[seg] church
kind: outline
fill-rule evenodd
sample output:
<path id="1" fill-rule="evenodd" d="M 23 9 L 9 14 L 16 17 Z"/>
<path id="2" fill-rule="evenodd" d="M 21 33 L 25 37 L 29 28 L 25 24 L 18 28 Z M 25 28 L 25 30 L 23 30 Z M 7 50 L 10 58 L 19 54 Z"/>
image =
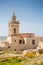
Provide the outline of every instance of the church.
<path id="1" fill-rule="evenodd" d="M 39 42 L 39 41 L 43 41 L 43 37 L 37 36 L 36 37 L 34 33 L 19 33 L 19 24 L 20 26 L 19 21 L 16 21 L 16 17 L 14 13 L 13 15 L 10 22 L 8 24 L 8 35 L 6 39 L 4 40 L 0 40 L 0 51 L 19 51 L 31 49 L 36 49 Z"/>

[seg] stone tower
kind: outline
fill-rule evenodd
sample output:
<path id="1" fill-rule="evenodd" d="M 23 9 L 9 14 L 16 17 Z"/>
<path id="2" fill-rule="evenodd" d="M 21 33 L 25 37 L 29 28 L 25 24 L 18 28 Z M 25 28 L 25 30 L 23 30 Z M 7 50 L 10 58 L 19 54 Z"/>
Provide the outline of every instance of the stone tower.
<path id="1" fill-rule="evenodd" d="M 16 17 L 14 13 L 11 20 L 8 24 L 8 39 L 7 39 L 10 45 L 10 50 L 14 50 L 12 51 L 17 50 L 19 49 L 19 23 L 20 22 L 16 21 Z"/>
<path id="2" fill-rule="evenodd" d="M 19 23 L 20 22 L 16 21 L 16 17 L 14 13 L 11 20 L 9 23 L 9 31 L 8 35 L 13 36 L 11 35 L 15 36 L 19 34 Z"/>

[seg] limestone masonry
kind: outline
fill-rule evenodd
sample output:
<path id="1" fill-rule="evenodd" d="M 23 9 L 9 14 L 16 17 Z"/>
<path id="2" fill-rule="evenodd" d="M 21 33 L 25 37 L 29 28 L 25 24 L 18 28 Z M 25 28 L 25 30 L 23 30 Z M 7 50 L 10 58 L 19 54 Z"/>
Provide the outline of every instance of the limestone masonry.
<path id="1" fill-rule="evenodd" d="M 43 37 L 34 36 L 36 35 L 33 33 L 19 33 L 19 21 L 16 21 L 16 17 L 14 13 L 11 20 L 8 24 L 8 35 L 6 39 L 7 40 L 0 40 L 0 51 L 18 51 L 32 49 L 36 49 L 38 45 L 39 41 L 43 41 Z"/>

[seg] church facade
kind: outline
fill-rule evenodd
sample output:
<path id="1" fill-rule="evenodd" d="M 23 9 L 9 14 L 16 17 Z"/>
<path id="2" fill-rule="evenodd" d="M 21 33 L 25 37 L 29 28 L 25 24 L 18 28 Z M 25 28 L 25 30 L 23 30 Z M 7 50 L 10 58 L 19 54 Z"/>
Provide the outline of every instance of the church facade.
<path id="1" fill-rule="evenodd" d="M 8 24 L 8 35 L 6 39 L 7 40 L 2 41 L 1 39 L 0 44 L 0 50 L 3 51 L 20 51 L 30 49 L 36 49 L 37 46 L 40 40 L 42 40 L 43 42 L 43 37 L 34 36 L 36 35 L 33 33 L 19 33 L 19 21 L 16 21 L 16 17 L 14 13 L 11 20 Z"/>

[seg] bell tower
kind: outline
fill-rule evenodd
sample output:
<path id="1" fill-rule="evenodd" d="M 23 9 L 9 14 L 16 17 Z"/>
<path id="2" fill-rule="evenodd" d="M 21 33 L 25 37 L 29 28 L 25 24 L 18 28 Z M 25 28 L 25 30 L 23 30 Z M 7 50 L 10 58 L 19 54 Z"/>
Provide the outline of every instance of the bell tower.
<path id="1" fill-rule="evenodd" d="M 14 12 L 10 22 L 8 24 L 8 36 L 7 41 L 8 41 L 10 45 L 8 46 L 10 46 L 9 50 L 13 50 L 14 51 L 19 49 L 19 21 L 16 21 L 16 17 Z"/>
<path id="2" fill-rule="evenodd" d="M 14 12 L 11 20 L 8 25 L 9 30 L 8 33 L 9 31 L 8 35 L 12 36 L 13 35 L 14 36 L 15 34 L 15 36 L 19 34 L 19 21 L 16 21 L 16 17 Z"/>

